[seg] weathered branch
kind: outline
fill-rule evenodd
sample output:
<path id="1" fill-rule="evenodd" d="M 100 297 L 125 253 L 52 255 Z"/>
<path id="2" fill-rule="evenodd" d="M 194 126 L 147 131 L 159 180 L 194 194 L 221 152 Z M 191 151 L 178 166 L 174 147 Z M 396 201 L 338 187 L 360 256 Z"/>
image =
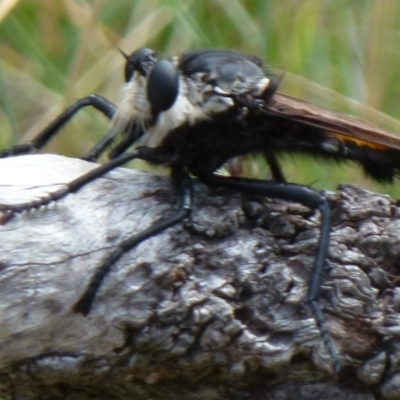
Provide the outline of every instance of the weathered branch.
<path id="1" fill-rule="evenodd" d="M 307 283 L 312 269 L 319 226 L 319 215 L 300 205 L 258 198 L 249 199 L 237 194 L 219 190 L 210 191 L 202 185 L 196 184 L 196 205 L 191 220 L 145 241 L 118 261 L 102 286 L 91 313 L 86 318 L 72 313 L 71 309 L 98 265 L 117 243 L 174 211 L 175 197 L 167 177 L 120 169 L 48 207 L 16 216 L 0 228 L 0 393 L 6 399 L 175 399 L 351 399 L 400 398 L 400 289 L 397 277 L 400 264 L 400 221 L 398 208 L 387 196 L 375 195 L 351 186 L 329 196 L 333 212 L 333 229 L 328 267 L 324 276 L 321 303 L 330 333 L 342 361 L 342 369 L 338 376 L 330 372 L 332 363 L 306 301 Z M 9 204 L 25 202 L 55 190 L 64 183 L 92 168 L 93 164 L 58 156 L 34 155 L 0 160 L 0 203 Z"/>

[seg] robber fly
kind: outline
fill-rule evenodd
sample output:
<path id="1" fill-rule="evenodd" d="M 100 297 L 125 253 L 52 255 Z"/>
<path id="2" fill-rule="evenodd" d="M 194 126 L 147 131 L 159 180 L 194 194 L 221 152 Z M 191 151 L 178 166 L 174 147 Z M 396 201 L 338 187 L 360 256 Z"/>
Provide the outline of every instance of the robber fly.
<path id="1" fill-rule="evenodd" d="M 105 277 L 114 263 L 126 252 L 142 241 L 176 224 L 189 216 L 192 206 L 191 176 L 196 177 L 208 186 L 228 188 L 246 193 L 298 202 L 321 212 L 321 226 L 313 272 L 310 280 L 307 298 L 331 356 L 337 358 L 334 347 L 327 335 L 323 316 L 318 300 L 322 274 L 329 246 L 330 218 L 329 204 L 322 194 L 306 186 L 287 183 L 278 161 L 281 154 L 287 153 L 294 154 L 298 153 L 340 161 L 349 160 L 359 163 L 367 175 L 380 182 L 392 182 L 400 171 L 400 137 L 353 117 L 333 112 L 294 98 L 277 93 L 279 79 L 266 69 L 259 58 L 228 50 L 205 50 L 188 52 L 168 60 L 158 57 L 152 49 L 142 48 L 125 57 L 125 86 L 122 92 L 122 100 L 118 106 L 97 95 L 91 95 L 75 102 L 31 142 L 2 151 L 0 157 L 35 152 L 46 144 L 81 108 L 91 105 L 113 121 L 111 130 L 86 156 L 86 160 L 95 161 L 108 147 L 110 161 L 81 176 L 47 197 L 24 204 L 12 205 L 0 205 L 1 223 L 6 223 L 17 213 L 48 204 L 78 190 L 83 186 L 132 159 L 142 159 L 150 163 L 168 166 L 179 193 L 179 208 L 170 216 L 157 222 L 146 230 L 122 242 L 98 267 L 73 309 L 77 313 L 88 314 Z M 235 157 L 253 153 L 264 154 L 271 169 L 274 180 L 261 180 L 222 176 L 215 173 L 228 160 Z M 133 150 L 128 151 L 132 145 L 140 145 Z"/>

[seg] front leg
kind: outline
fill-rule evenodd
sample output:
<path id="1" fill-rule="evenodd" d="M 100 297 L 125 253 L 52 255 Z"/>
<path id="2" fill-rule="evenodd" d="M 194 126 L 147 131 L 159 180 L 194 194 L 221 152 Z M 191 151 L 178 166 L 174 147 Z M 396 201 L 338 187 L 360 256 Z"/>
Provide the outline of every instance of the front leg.
<path id="1" fill-rule="evenodd" d="M 116 106 L 103 97 L 93 94 L 77 101 L 69 107 L 52 122 L 29 143 L 19 145 L 0 151 L 0 158 L 18 155 L 34 153 L 44 147 L 49 141 L 52 138 L 60 131 L 62 127 L 68 123 L 70 119 L 74 117 L 76 113 L 86 106 L 91 106 L 105 115 L 108 119 L 112 119 L 116 111 Z"/>

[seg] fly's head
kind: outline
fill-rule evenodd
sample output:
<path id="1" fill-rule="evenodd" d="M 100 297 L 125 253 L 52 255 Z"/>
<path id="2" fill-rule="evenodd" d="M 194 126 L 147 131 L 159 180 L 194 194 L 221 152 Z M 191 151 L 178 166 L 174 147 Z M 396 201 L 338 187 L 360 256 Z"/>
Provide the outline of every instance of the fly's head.
<path id="1" fill-rule="evenodd" d="M 275 76 L 266 74 L 260 59 L 234 51 L 208 50 L 189 52 L 170 60 L 159 59 L 152 49 L 142 48 L 129 55 L 123 54 L 126 60 L 125 71 L 126 84 L 122 92 L 121 100 L 114 121 L 114 129 L 130 137 L 133 144 L 140 138 L 142 143 L 148 146 L 158 146 L 167 134 L 183 125 L 191 126 L 202 120 L 221 117 L 233 111 L 239 116 L 245 116 L 249 109 L 256 109 L 275 92 L 277 85 Z"/>
<path id="2" fill-rule="evenodd" d="M 122 53 L 126 60 L 125 69 L 125 79 L 126 83 L 121 94 L 118 110 L 114 118 L 113 125 L 116 132 L 123 132 L 132 136 L 132 141 L 137 140 L 152 125 L 160 114 L 171 108 L 178 95 L 179 87 L 179 81 L 178 73 L 174 65 L 169 61 L 162 59 L 158 59 L 157 55 L 153 50 L 146 48 L 141 48 L 129 55 Z"/>

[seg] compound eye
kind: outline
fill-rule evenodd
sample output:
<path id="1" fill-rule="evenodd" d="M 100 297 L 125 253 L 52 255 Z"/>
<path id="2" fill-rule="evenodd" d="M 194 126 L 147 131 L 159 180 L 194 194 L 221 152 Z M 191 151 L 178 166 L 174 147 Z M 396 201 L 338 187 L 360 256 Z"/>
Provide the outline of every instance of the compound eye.
<path id="1" fill-rule="evenodd" d="M 153 108 L 158 111 L 166 111 L 173 105 L 177 97 L 179 90 L 179 80 L 178 73 L 172 63 L 166 60 L 158 60 L 148 76 L 147 89 L 147 96 L 150 103 Z"/>
<path id="2" fill-rule="evenodd" d="M 142 74 L 142 75 L 146 75 L 149 68 L 150 64 L 154 64 L 156 58 L 156 54 L 153 49 L 145 48 L 141 48 L 131 53 L 133 54 L 128 55 L 123 52 L 122 53 L 126 60 L 125 69 L 125 81 L 128 82 L 130 81 L 136 71 Z"/>

